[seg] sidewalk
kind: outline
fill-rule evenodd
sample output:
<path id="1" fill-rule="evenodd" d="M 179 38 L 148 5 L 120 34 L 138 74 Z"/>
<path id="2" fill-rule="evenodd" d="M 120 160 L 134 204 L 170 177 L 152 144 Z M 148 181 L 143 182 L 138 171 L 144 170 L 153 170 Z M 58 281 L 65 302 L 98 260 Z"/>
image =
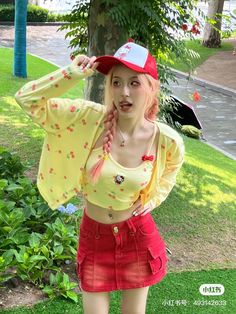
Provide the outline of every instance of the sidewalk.
<path id="1" fill-rule="evenodd" d="M 208 144 L 215 146 L 215 148 L 222 151 L 231 158 L 236 159 L 236 129 L 234 126 L 236 125 L 236 56 L 233 56 L 232 52 L 222 52 L 210 58 L 197 69 L 197 77 L 223 86 L 210 85 L 204 86 L 200 85 L 193 81 L 187 81 L 182 75 L 178 79 L 178 84 L 171 82 L 170 86 L 174 94 L 184 101 L 193 105 L 198 116 L 203 126 L 203 134 Z M 27 52 L 34 54 L 60 66 L 64 66 L 70 63 L 70 54 L 71 50 L 67 48 L 69 41 L 64 38 L 66 31 L 61 32 L 57 32 L 58 26 L 27 26 Z M 14 30 L 14 26 L 4 26 L 0 25 L 0 47 L 13 47 Z M 194 91 L 198 91 L 201 95 L 201 99 L 197 104 L 192 102 L 189 97 Z M 225 87 L 235 91 L 229 94 L 223 89 Z"/>

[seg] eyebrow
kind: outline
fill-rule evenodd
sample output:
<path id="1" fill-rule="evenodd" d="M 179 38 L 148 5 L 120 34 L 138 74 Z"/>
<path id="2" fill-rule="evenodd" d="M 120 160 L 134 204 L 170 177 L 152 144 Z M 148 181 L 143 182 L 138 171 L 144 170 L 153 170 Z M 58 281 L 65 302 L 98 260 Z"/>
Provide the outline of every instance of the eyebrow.
<path id="1" fill-rule="evenodd" d="M 129 78 L 131 79 L 138 79 L 138 76 L 133 76 L 131 77 Z M 119 78 L 120 79 L 122 77 L 117 76 L 113 76 L 112 79 L 115 78 Z"/>

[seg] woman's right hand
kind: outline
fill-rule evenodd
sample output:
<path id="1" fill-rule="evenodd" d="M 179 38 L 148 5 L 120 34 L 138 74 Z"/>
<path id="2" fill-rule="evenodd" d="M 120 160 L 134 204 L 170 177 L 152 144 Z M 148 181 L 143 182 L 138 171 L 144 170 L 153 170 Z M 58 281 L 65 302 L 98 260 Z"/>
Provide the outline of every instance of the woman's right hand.
<path id="1" fill-rule="evenodd" d="M 77 55 L 79 56 L 75 56 L 72 62 L 73 65 L 80 67 L 83 71 L 83 69 L 87 69 L 89 68 L 93 70 L 95 70 L 98 64 L 98 63 L 93 62 L 96 60 L 96 56 L 89 57 L 84 55 Z"/>

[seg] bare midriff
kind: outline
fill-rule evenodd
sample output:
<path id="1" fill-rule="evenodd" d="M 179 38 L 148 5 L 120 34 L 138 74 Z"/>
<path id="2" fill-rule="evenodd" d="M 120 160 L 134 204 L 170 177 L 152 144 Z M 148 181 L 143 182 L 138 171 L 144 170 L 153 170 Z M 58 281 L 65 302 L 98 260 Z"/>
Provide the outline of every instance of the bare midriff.
<path id="1" fill-rule="evenodd" d="M 112 210 L 98 206 L 89 202 L 86 198 L 85 203 L 86 213 L 90 218 L 104 224 L 112 224 L 127 220 L 131 217 L 132 217 L 134 209 L 135 209 L 134 205 L 131 207 L 125 210 L 115 211 L 117 210 Z"/>

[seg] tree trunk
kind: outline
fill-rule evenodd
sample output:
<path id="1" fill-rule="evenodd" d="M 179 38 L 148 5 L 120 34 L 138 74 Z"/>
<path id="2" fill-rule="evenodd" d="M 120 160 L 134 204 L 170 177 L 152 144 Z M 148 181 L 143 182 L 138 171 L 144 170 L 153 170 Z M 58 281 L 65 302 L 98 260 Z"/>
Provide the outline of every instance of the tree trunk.
<path id="1" fill-rule="evenodd" d="M 221 46 L 221 35 L 219 31 L 220 29 L 221 31 L 222 15 L 218 15 L 223 13 L 224 0 L 209 0 L 208 7 L 208 11 L 207 15 L 208 19 L 212 19 L 216 21 L 216 24 L 212 25 L 207 22 L 206 22 L 204 30 L 204 33 L 202 45 L 211 48 L 216 48 Z"/>
<path id="2" fill-rule="evenodd" d="M 108 12 L 109 8 L 104 5 L 104 1 L 98 0 L 92 0 L 91 3 L 89 19 L 89 23 L 88 27 L 89 37 L 88 56 L 100 56 L 106 54 L 114 54 L 117 49 L 123 44 L 127 41 L 127 35 L 126 31 L 119 26 L 115 25 L 113 21 L 109 18 L 105 12 Z M 104 77 L 101 73 L 97 73 L 87 80 L 85 94 L 85 98 L 97 102 L 102 102 L 103 96 L 103 87 Z"/>
<path id="3" fill-rule="evenodd" d="M 27 77 L 26 62 L 26 34 L 27 12 L 27 0 L 17 0 L 15 4 L 15 31 L 14 52 L 14 75 L 18 77 Z"/>

